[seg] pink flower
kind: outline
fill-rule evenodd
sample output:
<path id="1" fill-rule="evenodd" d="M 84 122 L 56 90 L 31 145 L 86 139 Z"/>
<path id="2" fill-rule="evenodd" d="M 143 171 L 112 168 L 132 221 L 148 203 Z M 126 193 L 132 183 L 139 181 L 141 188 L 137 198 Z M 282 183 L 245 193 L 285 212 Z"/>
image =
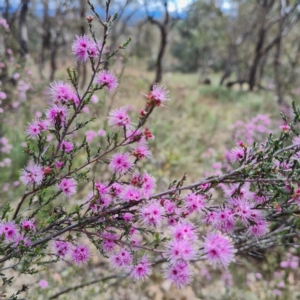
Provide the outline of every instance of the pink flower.
<path id="1" fill-rule="evenodd" d="M 214 219 L 212 223 L 217 229 L 222 231 L 223 232 L 232 232 L 232 231 L 234 228 L 234 214 L 232 210 L 228 208 L 225 208 L 221 210 L 215 212 Z"/>
<path id="2" fill-rule="evenodd" d="M 33 138 L 34 138 L 38 137 L 41 133 L 41 131 L 37 120 L 36 120 L 31 123 L 29 123 L 25 131 L 25 133 L 28 137 L 32 139 Z"/>
<path id="3" fill-rule="evenodd" d="M 86 131 L 86 141 L 88 142 L 92 142 L 92 141 L 96 136 L 97 138 L 97 133 L 94 131 L 92 130 L 88 130 L 90 131 Z"/>
<path id="4" fill-rule="evenodd" d="M 58 161 L 55 163 L 55 167 L 60 168 L 62 167 L 64 163 L 62 161 Z"/>
<path id="5" fill-rule="evenodd" d="M 60 149 L 65 152 L 67 153 L 71 152 L 74 148 L 74 146 L 72 142 L 67 141 L 63 141 L 60 145 Z"/>
<path id="6" fill-rule="evenodd" d="M 95 185 L 95 187 L 98 191 L 100 196 L 101 195 L 107 193 L 108 189 L 108 183 L 106 183 L 96 182 Z"/>
<path id="7" fill-rule="evenodd" d="M 135 173 L 132 178 L 130 182 L 132 185 L 140 189 L 140 193 L 143 197 L 147 198 L 150 197 L 154 190 L 156 186 L 154 178 L 145 172 L 142 175 L 138 173 Z"/>
<path id="8" fill-rule="evenodd" d="M 290 127 L 288 124 L 283 124 L 285 125 L 280 126 L 280 128 L 282 131 L 286 133 L 290 131 L 291 128 Z"/>
<path id="9" fill-rule="evenodd" d="M 296 145 L 300 145 L 300 137 L 298 136 L 297 136 L 293 138 L 293 144 Z"/>
<path id="10" fill-rule="evenodd" d="M 142 131 L 140 129 L 132 128 L 128 128 L 126 132 L 126 138 L 127 138 L 132 142 L 139 142 L 143 139 L 142 138 L 145 140 L 142 135 L 143 135 Z"/>
<path id="11" fill-rule="evenodd" d="M 126 221 L 132 221 L 133 219 L 133 215 L 130 213 L 126 213 L 122 215 L 122 218 Z"/>
<path id="12" fill-rule="evenodd" d="M 259 204 L 261 204 L 269 200 L 268 199 L 266 196 L 262 195 L 255 194 L 254 197 L 254 201 Z"/>
<path id="13" fill-rule="evenodd" d="M 186 240 L 175 240 L 177 239 L 170 241 L 167 245 L 167 250 L 166 254 L 168 258 L 169 258 L 171 262 L 174 262 L 178 260 L 190 261 L 196 258 L 196 253 L 195 249 L 193 245 L 190 241 Z"/>
<path id="14" fill-rule="evenodd" d="M 82 112 L 88 114 L 89 112 L 89 107 L 88 106 L 85 106 L 82 108 Z"/>
<path id="15" fill-rule="evenodd" d="M 141 159 L 145 157 L 150 158 L 151 156 L 151 152 L 147 146 L 148 145 L 142 144 L 137 145 L 134 149 L 133 147 L 132 154 L 133 156 L 140 160 Z"/>
<path id="16" fill-rule="evenodd" d="M 215 224 L 217 221 L 217 212 L 213 211 L 209 211 L 211 212 L 207 212 L 203 219 L 203 223 L 208 224 Z"/>
<path id="17" fill-rule="evenodd" d="M 39 165 L 35 164 L 31 164 L 26 167 L 26 168 L 21 170 L 21 172 L 20 181 L 25 185 L 34 185 L 32 184 L 40 185 L 42 182 L 44 178 L 44 174 L 43 167 Z"/>
<path id="18" fill-rule="evenodd" d="M 239 203 L 235 208 L 235 214 L 238 218 L 239 217 L 243 224 L 247 226 L 249 224 L 249 220 L 250 220 L 252 216 L 252 212 L 253 204 L 251 204 L 247 201 L 239 201 Z"/>
<path id="19" fill-rule="evenodd" d="M 148 257 L 145 255 L 144 255 L 141 260 L 138 264 L 134 266 L 129 276 L 136 280 L 140 280 L 144 281 L 148 276 L 152 274 L 151 266 L 152 264 L 148 261 Z"/>
<path id="20" fill-rule="evenodd" d="M 97 131 L 99 132 L 97 132 L 99 136 L 104 137 L 106 134 L 105 130 L 101 129 L 99 130 Z"/>
<path id="21" fill-rule="evenodd" d="M 91 102 L 95 104 L 97 104 L 99 102 L 99 98 L 95 95 L 94 94 L 91 98 Z"/>
<path id="22" fill-rule="evenodd" d="M 1 91 L 0 92 L 0 99 L 2 100 L 6 99 L 7 96 L 6 93 L 5 93 Z"/>
<path id="23" fill-rule="evenodd" d="M 133 163 L 131 162 L 129 153 L 117 153 L 113 155 L 110 161 L 109 166 L 110 170 L 121 175 L 125 174 L 126 173 L 133 167 Z"/>
<path id="24" fill-rule="evenodd" d="M 162 222 L 165 211 L 164 209 L 159 202 L 153 201 L 149 203 L 148 203 L 140 209 L 140 219 L 144 225 L 145 224 L 147 226 L 160 226 Z"/>
<path id="25" fill-rule="evenodd" d="M 118 252 L 118 253 L 111 256 L 110 259 L 110 260 L 112 267 L 118 270 L 121 267 L 128 267 L 132 262 L 132 256 L 130 252 L 124 249 L 123 249 Z"/>
<path id="26" fill-rule="evenodd" d="M 48 282 L 47 281 L 43 279 L 44 280 L 40 280 L 39 282 L 39 286 L 43 289 L 47 288 L 48 286 Z"/>
<path id="27" fill-rule="evenodd" d="M 186 221 L 178 223 L 173 227 L 171 229 L 171 233 L 173 238 L 176 240 L 181 241 L 179 240 L 195 241 L 197 238 L 194 225 L 190 222 Z"/>
<path id="28" fill-rule="evenodd" d="M 46 115 L 50 122 L 54 125 L 59 124 L 57 125 L 62 125 L 66 123 L 67 116 L 68 114 L 68 110 L 66 106 L 62 106 L 54 105 L 47 110 Z"/>
<path id="29" fill-rule="evenodd" d="M 269 225 L 267 221 L 261 220 L 255 224 L 248 227 L 247 234 L 254 237 L 258 238 L 264 236 L 268 231 L 268 225 Z"/>
<path id="30" fill-rule="evenodd" d="M 155 179 L 154 177 L 145 172 L 144 172 L 142 176 L 143 183 L 142 185 L 143 189 L 149 191 L 149 192 L 154 190 L 156 186 Z"/>
<path id="31" fill-rule="evenodd" d="M 120 197 L 124 201 L 139 201 L 141 199 L 141 195 L 140 191 L 136 188 L 130 185 L 128 185 L 123 189 L 121 194 Z"/>
<path id="32" fill-rule="evenodd" d="M 76 36 L 76 40 L 73 42 L 72 49 L 72 54 L 76 56 L 77 60 L 82 63 L 88 61 L 89 57 L 93 58 L 97 56 L 99 54 L 98 47 L 94 41 L 90 39 L 87 35 L 84 35 L 80 36 Z"/>
<path id="33" fill-rule="evenodd" d="M 115 234 L 108 232 L 106 232 L 102 234 L 103 239 L 102 244 L 103 250 L 109 252 L 110 252 L 115 248 L 116 244 L 115 242 L 118 238 L 119 237 Z"/>
<path id="34" fill-rule="evenodd" d="M 214 265 L 219 264 L 225 267 L 227 267 L 228 266 L 230 262 L 234 261 L 234 254 L 236 250 L 233 246 L 229 238 L 225 236 L 218 233 L 209 233 L 205 238 L 204 247 L 204 251 L 209 262 Z"/>
<path id="35" fill-rule="evenodd" d="M 108 116 L 109 121 L 110 122 L 108 122 L 110 126 L 119 127 L 126 127 L 130 125 L 130 118 L 127 112 L 128 112 L 129 109 L 128 106 L 125 106 L 118 109 L 111 111 L 109 117 Z"/>
<path id="36" fill-rule="evenodd" d="M 174 203 L 169 200 L 164 200 L 163 203 L 164 206 L 167 214 L 173 214 L 175 212 L 176 206 Z"/>
<path id="37" fill-rule="evenodd" d="M 169 100 L 168 94 L 170 93 L 168 92 L 164 86 L 160 86 L 154 83 L 152 91 L 147 95 L 148 101 L 148 105 L 160 106 L 162 103 L 163 102 Z"/>
<path id="38" fill-rule="evenodd" d="M 63 179 L 62 180 L 59 184 L 58 187 L 66 196 L 67 197 L 69 197 L 75 194 L 77 189 L 77 184 L 74 178 L 66 179 L 67 178 Z"/>
<path id="39" fill-rule="evenodd" d="M 11 240 L 15 237 L 17 233 L 17 229 L 15 223 L 13 222 L 6 222 L 4 223 L 0 223 L 0 238 L 4 233 L 5 240 Z"/>
<path id="40" fill-rule="evenodd" d="M 289 262 L 287 261 L 283 261 L 280 263 L 280 267 L 285 268 L 287 268 L 289 266 Z"/>
<path id="41" fill-rule="evenodd" d="M 31 220 L 24 219 L 21 223 L 21 227 L 26 231 L 36 230 L 35 229 L 35 225 L 33 221 Z"/>
<path id="42" fill-rule="evenodd" d="M 70 243 L 65 241 L 55 241 L 54 244 L 54 249 L 56 253 L 58 256 L 62 257 L 66 256 L 69 252 L 71 248 Z"/>
<path id="43" fill-rule="evenodd" d="M 90 256 L 90 252 L 89 248 L 85 245 L 78 245 L 71 249 L 71 254 L 72 262 L 76 264 L 76 265 L 80 265 L 85 263 L 89 260 Z"/>
<path id="44" fill-rule="evenodd" d="M 241 187 L 237 184 L 233 184 L 231 185 L 223 185 L 221 186 L 224 192 L 224 194 L 227 199 L 230 199 L 230 201 L 237 200 L 237 204 L 239 199 L 252 200 L 254 196 L 254 193 L 250 191 L 250 186 L 249 184 L 245 184 Z"/>
<path id="45" fill-rule="evenodd" d="M 281 296 L 282 292 L 280 290 L 276 289 L 275 288 L 272 292 L 275 294 L 273 295 L 280 296 Z"/>
<path id="46" fill-rule="evenodd" d="M 233 164 L 234 163 L 244 158 L 245 156 L 245 149 L 241 147 L 236 147 L 232 149 L 230 153 L 230 160 Z"/>
<path id="47" fill-rule="evenodd" d="M 226 287 L 228 288 L 232 286 L 233 285 L 232 278 L 232 274 L 227 270 L 222 274 L 222 278 L 221 276 L 223 282 L 224 282 Z"/>
<path id="48" fill-rule="evenodd" d="M 56 81 L 51 84 L 49 94 L 50 94 L 53 101 L 57 104 L 59 103 L 64 104 L 68 103 L 69 101 L 73 102 L 76 106 L 80 103 L 78 97 L 73 90 L 70 85 L 67 84 L 62 81 Z"/>
<path id="49" fill-rule="evenodd" d="M 7 19 L 1 18 L 0 19 L 0 25 L 4 27 L 6 30 L 9 30 L 9 26 L 6 20 Z"/>
<path id="50" fill-rule="evenodd" d="M 116 182 L 112 184 L 109 188 L 109 192 L 111 196 L 116 197 L 120 196 L 123 190 L 123 186 L 120 184 Z"/>
<path id="51" fill-rule="evenodd" d="M 118 80 L 116 76 L 112 73 L 110 71 L 104 70 L 98 74 L 96 81 L 97 84 L 106 86 L 109 92 L 112 93 L 117 89 L 118 85 Z"/>
<path id="52" fill-rule="evenodd" d="M 165 271 L 165 278 L 169 280 L 173 283 L 179 288 L 183 287 L 185 285 L 189 284 L 191 280 L 191 277 L 192 273 L 189 266 L 186 262 L 182 261 L 179 261 L 174 264 L 170 265 L 169 265 Z"/>
<path id="53" fill-rule="evenodd" d="M 204 209 L 205 205 L 204 200 L 205 200 L 205 196 L 200 194 L 198 195 L 193 193 L 189 193 L 185 198 L 185 204 L 187 208 L 190 212 L 193 212 L 197 210 L 199 212 L 200 212 Z"/>
<path id="54" fill-rule="evenodd" d="M 29 238 L 28 237 L 24 237 L 24 235 L 20 234 L 15 234 L 13 240 L 14 244 L 12 244 L 16 247 L 20 245 L 25 246 L 23 247 L 28 247 L 32 244 Z"/>
<path id="55" fill-rule="evenodd" d="M 28 124 L 28 125 L 25 131 L 25 134 L 30 138 L 35 138 L 39 136 L 43 131 L 47 130 L 48 126 L 47 122 L 44 120 L 35 120 Z"/>

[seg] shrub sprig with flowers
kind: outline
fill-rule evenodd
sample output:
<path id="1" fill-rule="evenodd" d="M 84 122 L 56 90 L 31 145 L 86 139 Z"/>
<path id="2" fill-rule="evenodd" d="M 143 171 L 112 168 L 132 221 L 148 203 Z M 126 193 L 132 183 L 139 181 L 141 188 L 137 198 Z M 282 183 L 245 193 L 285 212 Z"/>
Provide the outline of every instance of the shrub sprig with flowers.
<path id="1" fill-rule="evenodd" d="M 299 165 L 300 139 L 297 128 L 300 116 L 300 110 L 293 105 L 295 118 L 290 123 L 283 114 L 285 125 L 279 136 L 269 135 L 265 143 L 249 145 L 242 141 L 232 153 L 230 172 L 208 177 L 191 184 L 185 184 L 187 177 L 173 181 L 165 191 L 155 193 L 155 178 L 145 172 L 138 172 L 138 162 L 151 156 L 149 141 L 155 137 L 145 124 L 154 111 L 172 103 L 165 87 L 157 85 L 146 95 L 144 108 L 137 114 L 131 113 L 128 105 L 111 111 L 108 117 L 111 132 L 106 134 L 107 142 L 102 148 L 92 149 L 86 137 L 78 145 L 73 135 L 94 119 L 75 123 L 76 118 L 89 103 L 96 92 L 103 90 L 113 93 L 118 85 L 118 80 L 112 72 L 103 69 L 105 62 L 120 50 L 125 48 L 130 40 L 111 53 L 104 53 L 105 46 L 111 27 L 117 15 L 110 17 L 108 0 L 105 21 L 100 18 L 91 3 L 87 1 L 103 28 L 103 38 L 99 41 L 93 28 L 93 17 L 87 17 L 91 35 L 77 36 L 72 47 L 72 52 L 79 62 L 89 64 L 93 73 L 84 92 L 78 90 L 78 76 L 75 69 L 68 69 L 69 83 L 58 81 L 50 85 L 49 94 L 52 104 L 44 114 L 44 118 L 33 120 L 25 129 L 28 140 L 27 153 L 32 160 L 22 169 L 20 179 L 27 188 L 16 206 L 8 202 L 2 207 L 0 229 L 1 238 L 0 252 L 1 274 L 4 285 L 13 283 L 4 273 L 11 268 L 29 274 L 39 272 L 39 266 L 62 260 L 79 266 L 88 262 L 92 252 L 92 244 L 109 262 L 112 269 L 122 270 L 135 280 L 144 280 L 149 276 L 154 265 L 165 262 L 164 276 L 177 286 L 181 287 L 191 282 L 193 273 L 191 265 L 196 261 L 207 260 L 215 267 L 226 268 L 241 255 L 256 255 L 263 249 L 274 247 L 291 238 L 298 239 L 300 231 L 293 215 L 300 208 Z M 66 204 L 76 195 L 78 185 L 85 185 L 92 183 L 91 190 L 81 204 L 67 209 L 63 206 L 56 207 L 46 219 L 44 212 L 50 203 L 54 203 L 60 194 L 64 196 Z M 91 178 L 88 167 L 98 162 L 106 165 L 111 179 Z M 74 167 L 74 162 L 84 152 L 87 160 L 81 165 Z M 223 203 L 216 202 L 213 190 L 222 191 Z M 51 132 L 56 139 L 48 142 L 46 136 Z M 16 300 L 20 291 L 11 296 Z M 40 214 L 44 219 L 38 222 Z"/>

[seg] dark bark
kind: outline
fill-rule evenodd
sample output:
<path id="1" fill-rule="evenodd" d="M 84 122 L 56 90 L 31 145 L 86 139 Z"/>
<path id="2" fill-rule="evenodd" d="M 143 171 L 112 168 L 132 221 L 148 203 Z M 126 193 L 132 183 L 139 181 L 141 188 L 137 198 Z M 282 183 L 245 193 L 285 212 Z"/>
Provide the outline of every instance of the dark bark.
<path id="1" fill-rule="evenodd" d="M 56 56 L 57 58 L 58 45 L 56 41 L 57 40 L 55 40 L 51 47 L 50 60 L 51 71 L 50 76 L 50 81 L 53 81 L 55 77 L 55 73 L 57 69 Z"/>
<path id="2" fill-rule="evenodd" d="M 28 52 L 28 39 L 26 21 L 28 11 L 28 7 L 30 0 L 22 0 L 21 3 L 21 8 L 19 20 L 19 35 L 20 51 L 22 56 L 25 56 Z"/>
<path id="3" fill-rule="evenodd" d="M 163 25 L 160 29 L 161 34 L 160 36 L 161 40 L 160 41 L 160 45 L 156 63 L 156 68 L 155 83 L 158 83 L 162 81 L 163 69 L 163 59 L 165 52 L 167 44 L 167 31 L 165 27 Z"/>
<path id="4" fill-rule="evenodd" d="M 39 72 L 42 79 L 44 79 L 43 72 L 44 67 L 46 59 L 46 53 L 51 47 L 51 39 L 50 22 L 49 13 L 48 0 L 44 0 L 42 1 L 43 5 L 44 15 L 43 19 L 43 23 L 42 27 L 43 27 L 42 39 L 41 52 L 40 57 Z"/>
<path id="5" fill-rule="evenodd" d="M 151 83 L 150 90 L 151 90 L 154 83 L 158 83 L 162 81 L 163 73 L 163 60 L 167 45 L 168 29 L 169 31 L 170 15 L 168 9 L 168 4 L 167 0 L 164 0 L 163 3 L 165 10 L 165 14 L 163 22 L 160 22 L 154 19 L 153 17 L 148 14 L 148 19 L 150 23 L 154 24 L 159 28 L 160 34 L 160 40 L 159 49 L 155 65 L 156 74 L 155 75 L 155 79 L 153 83 L 152 85 Z"/>
<path id="6" fill-rule="evenodd" d="M 261 61 L 260 67 L 259 70 L 259 75 L 258 82 L 261 82 L 262 78 L 263 79 L 265 67 L 268 59 L 268 53 L 266 53 L 263 57 Z"/>
<path id="7" fill-rule="evenodd" d="M 283 32 L 286 19 L 286 14 L 285 12 L 286 8 L 286 4 L 285 0 L 282 0 L 281 3 L 282 4 L 280 14 L 281 17 L 278 23 L 278 38 L 276 41 L 276 46 L 274 58 L 274 79 L 275 83 L 276 99 L 278 103 L 280 108 L 285 114 L 289 115 L 289 106 L 286 102 L 283 97 L 282 84 L 281 74 L 280 67 L 281 63 L 280 62 L 282 43 L 282 32 Z"/>
<path id="8" fill-rule="evenodd" d="M 266 32 L 264 27 L 265 21 L 265 15 L 264 13 L 263 19 L 260 30 L 259 29 L 258 39 L 255 50 L 254 58 L 252 64 L 250 68 L 249 77 L 249 90 L 252 92 L 256 82 L 256 75 L 259 64 L 261 57 L 261 51 L 262 51 L 265 39 L 265 36 Z"/>
<path id="9" fill-rule="evenodd" d="M 232 42 L 230 46 L 229 45 L 228 56 L 226 60 L 225 69 L 220 81 L 219 84 L 221 86 L 223 85 L 225 80 L 230 77 L 231 73 L 232 60 L 233 52 L 233 47 Z"/>
<path id="10" fill-rule="evenodd" d="M 3 15 L 5 19 L 9 22 L 9 12 L 10 4 L 9 0 L 5 0 L 5 10 Z"/>

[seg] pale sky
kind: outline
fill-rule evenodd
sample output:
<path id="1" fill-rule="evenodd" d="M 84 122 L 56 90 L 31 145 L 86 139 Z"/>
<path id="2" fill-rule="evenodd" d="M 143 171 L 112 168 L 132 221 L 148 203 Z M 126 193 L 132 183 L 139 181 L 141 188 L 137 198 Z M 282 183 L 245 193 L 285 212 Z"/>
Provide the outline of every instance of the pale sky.
<path id="1" fill-rule="evenodd" d="M 177 2 L 177 6 L 178 10 L 182 10 L 183 9 L 189 4 L 193 1 L 191 0 L 174 0 L 173 4 L 171 0 L 169 6 L 169 7 L 171 11 L 174 10 L 176 10 L 176 4 L 174 2 Z"/>

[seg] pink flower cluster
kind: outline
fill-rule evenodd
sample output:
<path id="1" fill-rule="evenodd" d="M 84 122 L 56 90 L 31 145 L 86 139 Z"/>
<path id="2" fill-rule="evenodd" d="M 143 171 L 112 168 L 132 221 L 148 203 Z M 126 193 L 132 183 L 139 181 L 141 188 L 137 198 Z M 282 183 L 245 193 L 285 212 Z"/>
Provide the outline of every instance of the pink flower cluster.
<path id="1" fill-rule="evenodd" d="M 257 204 L 267 201 L 267 197 L 264 195 L 259 195 L 250 191 L 250 184 L 245 184 L 241 187 L 237 184 L 227 186 L 222 184 L 223 191 L 226 201 L 225 205 L 206 214 L 204 218 L 204 222 L 225 233 L 231 233 L 238 226 L 242 225 L 249 236 L 260 237 L 264 236 L 268 231 L 268 223 L 260 209 L 256 209 Z"/>
<path id="2" fill-rule="evenodd" d="M 170 99 L 168 95 L 169 93 L 167 89 L 163 86 L 159 86 L 158 84 L 154 84 L 151 92 L 146 96 L 147 98 L 147 105 L 152 106 L 161 106 L 163 102 L 164 102 Z"/>
<path id="3" fill-rule="evenodd" d="M 285 268 L 295 269 L 293 270 L 298 269 L 299 265 L 299 257 L 291 253 L 287 253 L 284 261 L 281 261 L 280 266 L 281 268 Z"/>
<path id="4" fill-rule="evenodd" d="M 3 237 L 5 242 L 16 247 L 20 245 L 27 247 L 31 245 L 31 241 L 29 237 L 22 232 L 24 232 L 29 233 L 27 232 L 34 231 L 35 229 L 35 223 L 33 219 L 30 220 L 24 219 L 21 223 L 19 227 L 12 221 L 10 222 L 0 222 L 0 240 L 2 236 Z"/>
<path id="5" fill-rule="evenodd" d="M 262 114 L 253 118 L 246 122 L 241 121 L 237 121 L 235 125 L 233 127 L 234 135 L 233 139 L 236 141 L 241 140 L 245 141 L 248 145 L 252 145 L 254 141 L 263 141 L 263 139 L 267 134 L 271 133 L 270 127 L 271 123 L 270 117 L 267 115 L 262 115 Z"/>
<path id="6" fill-rule="evenodd" d="M 0 137 L 0 153 L 10 154 L 12 147 L 11 143 L 10 145 L 8 139 L 4 137 Z M 11 164 L 11 159 L 9 157 L 5 157 L 1 162 L 0 160 L 0 167 L 9 167 Z"/>
<path id="7" fill-rule="evenodd" d="M 40 185 L 42 182 L 44 178 L 44 171 L 42 166 L 35 164 L 29 164 L 25 169 L 21 170 L 21 174 L 20 179 L 22 183 L 26 186 L 31 185 Z"/>
<path id="8" fill-rule="evenodd" d="M 106 86 L 109 93 L 111 93 L 115 92 L 118 86 L 118 80 L 114 74 L 107 70 L 102 70 L 98 75 L 96 79 L 96 83 L 100 85 Z"/>
<path id="9" fill-rule="evenodd" d="M 77 184 L 74 178 L 65 178 L 61 180 L 61 181 L 58 185 L 58 189 L 62 191 L 67 198 L 68 196 L 68 198 L 75 194 L 77 190 Z"/>
<path id="10" fill-rule="evenodd" d="M 83 36 L 76 36 L 76 38 L 72 46 L 72 51 L 73 55 L 75 55 L 78 61 L 82 63 L 86 62 L 89 58 L 92 59 L 96 58 L 99 54 L 99 52 L 102 46 L 101 44 L 97 43 L 92 39 L 86 35 L 81 35 Z"/>
<path id="11" fill-rule="evenodd" d="M 77 94 L 75 93 L 70 85 L 61 81 L 56 81 L 51 84 L 48 93 L 50 96 L 54 104 L 62 104 L 73 103 L 77 107 L 79 103 L 79 99 Z"/>
<path id="12" fill-rule="evenodd" d="M 26 135 L 31 139 L 38 138 L 41 134 L 43 132 L 47 130 L 49 125 L 48 121 L 46 120 L 34 120 L 30 123 L 29 123 L 25 131 Z"/>
<path id="13" fill-rule="evenodd" d="M 56 240 L 53 245 L 56 255 L 60 257 L 68 260 L 72 263 L 79 265 L 85 264 L 89 259 L 91 254 L 90 253 L 90 249 L 85 245 L 81 244 L 73 245 L 70 243 L 66 241 Z"/>

